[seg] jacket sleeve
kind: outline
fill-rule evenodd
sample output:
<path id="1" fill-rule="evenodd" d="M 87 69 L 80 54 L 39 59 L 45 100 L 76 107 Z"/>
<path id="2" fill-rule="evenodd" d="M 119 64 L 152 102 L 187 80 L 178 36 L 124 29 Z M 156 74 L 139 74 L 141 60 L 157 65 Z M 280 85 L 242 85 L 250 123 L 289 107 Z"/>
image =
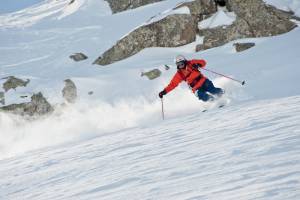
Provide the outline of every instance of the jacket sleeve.
<path id="1" fill-rule="evenodd" d="M 168 93 L 178 86 L 179 83 L 183 81 L 183 80 L 180 74 L 178 73 L 180 72 L 177 72 L 172 79 L 169 84 L 164 90 L 167 92 L 165 93 Z"/>
<path id="2" fill-rule="evenodd" d="M 192 65 L 196 64 L 200 64 L 201 66 L 201 68 L 205 68 L 206 64 L 206 61 L 202 59 L 198 60 L 196 59 L 194 59 L 190 61 Z"/>

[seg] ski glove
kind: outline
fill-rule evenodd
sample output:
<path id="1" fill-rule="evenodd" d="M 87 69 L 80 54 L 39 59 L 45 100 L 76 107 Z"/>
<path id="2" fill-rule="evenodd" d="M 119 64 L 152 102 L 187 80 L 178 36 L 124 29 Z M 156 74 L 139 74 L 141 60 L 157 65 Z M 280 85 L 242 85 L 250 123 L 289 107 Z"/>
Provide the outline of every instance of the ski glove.
<path id="1" fill-rule="evenodd" d="M 194 64 L 192 65 L 194 69 L 197 69 L 202 67 L 202 65 L 198 63 L 199 64 Z"/>
<path id="2" fill-rule="evenodd" d="M 160 92 L 159 95 L 160 98 L 164 98 L 162 97 L 168 93 L 164 90 Z"/>

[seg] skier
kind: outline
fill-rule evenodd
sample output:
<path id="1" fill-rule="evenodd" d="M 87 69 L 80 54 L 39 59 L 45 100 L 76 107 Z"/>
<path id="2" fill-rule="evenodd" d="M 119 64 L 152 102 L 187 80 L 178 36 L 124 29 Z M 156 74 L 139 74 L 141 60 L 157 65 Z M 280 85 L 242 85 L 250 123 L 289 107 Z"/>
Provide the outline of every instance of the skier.
<path id="1" fill-rule="evenodd" d="M 211 101 L 215 100 L 216 97 L 220 97 L 224 94 L 224 90 L 220 88 L 216 88 L 211 81 L 207 78 L 200 72 L 199 68 L 204 68 L 206 64 L 206 60 L 197 60 L 195 59 L 191 60 L 187 60 L 184 56 L 180 55 L 178 55 L 175 60 L 175 61 L 177 68 L 177 72 L 174 76 L 169 84 L 164 90 L 159 93 L 159 97 L 161 98 L 168 93 L 178 86 L 178 84 L 182 82 L 182 81 L 186 81 L 189 86 L 198 98 L 204 102 Z"/>

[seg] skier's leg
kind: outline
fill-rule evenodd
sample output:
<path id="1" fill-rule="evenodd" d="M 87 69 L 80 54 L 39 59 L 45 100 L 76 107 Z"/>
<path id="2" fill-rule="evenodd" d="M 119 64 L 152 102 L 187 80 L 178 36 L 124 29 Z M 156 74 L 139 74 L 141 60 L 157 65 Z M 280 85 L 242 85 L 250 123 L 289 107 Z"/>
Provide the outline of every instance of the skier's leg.
<path id="1" fill-rule="evenodd" d="M 205 90 L 213 95 L 215 95 L 219 97 L 220 97 L 224 94 L 224 90 L 220 88 L 215 87 L 212 82 L 213 81 L 211 81 L 208 79 L 206 79 L 205 83 L 204 81 L 204 86 Z"/>
<path id="2" fill-rule="evenodd" d="M 200 88 L 200 90 L 199 88 L 196 92 L 196 96 L 201 100 L 205 102 L 209 101 L 213 101 L 214 99 L 214 97 L 206 92 L 205 90 Z"/>

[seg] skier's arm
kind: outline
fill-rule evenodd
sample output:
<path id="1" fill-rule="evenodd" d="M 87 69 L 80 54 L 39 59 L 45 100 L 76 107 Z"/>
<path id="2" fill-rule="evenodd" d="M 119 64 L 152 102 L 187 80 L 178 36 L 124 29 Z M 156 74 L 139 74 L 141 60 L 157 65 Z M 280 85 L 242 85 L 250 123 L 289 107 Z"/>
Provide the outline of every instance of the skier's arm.
<path id="1" fill-rule="evenodd" d="M 178 86 L 179 83 L 183 81 L 183 80 L 180 74 L 178 73 L 180 72 L 177 72 L 172 79 L 169 84 L 164 90 L 167 94 L 168 93 Z"/>
<path id="2" fill-rule="evenodd" d="M 195 59 L 190 61 L 192 65 L 195 69 L 204 68 L 206 65 L 206 61 L 202 59 L 200 60 Z"/>

